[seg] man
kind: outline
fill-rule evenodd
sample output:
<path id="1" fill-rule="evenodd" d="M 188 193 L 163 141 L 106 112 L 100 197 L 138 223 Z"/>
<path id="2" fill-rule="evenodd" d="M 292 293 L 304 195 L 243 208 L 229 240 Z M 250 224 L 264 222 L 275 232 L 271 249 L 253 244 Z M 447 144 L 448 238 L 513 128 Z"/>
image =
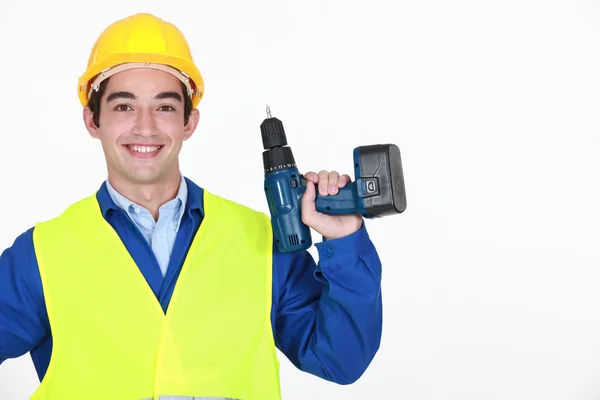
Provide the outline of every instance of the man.
<path id="1" fill-rule="evenodd" d="M 351 384 L 363 374 L 379 348 L 382 322 L 381 264 L 360 216 L 330 216 L 315 212 L 315 191 L 333 195 L 350 180 L 349 176 L 327 171 L 305 174 L 309 181 L 302 203 L 302 221 L 321 234 L 325 240 L 315 244 L 319 253 L 318 265 L 308 252 L 283 253 L 274 245 L 269 217 L 203 189 L 180 172 L 178 158 L 182 143 L 193 135 L 200 118 L 197 107 L 204 93 L 203 80 L 191 57 L 186 39 L 175 26 L 150 14 L 138 14 L 111 24 L 98 38 L 78 87 L 85 125 L 90 135 L 102 143 L 109 177 L 94 194 L 73 204 L 57 217 L 36 225 L 19 236 L 0 256 L 0 362 L 30 352 L 41 383 L 32 399 L 194 399 L 205 398 L 257 400 L 280 399 L 278 349 L 300 370 L 339 384 Z"/>

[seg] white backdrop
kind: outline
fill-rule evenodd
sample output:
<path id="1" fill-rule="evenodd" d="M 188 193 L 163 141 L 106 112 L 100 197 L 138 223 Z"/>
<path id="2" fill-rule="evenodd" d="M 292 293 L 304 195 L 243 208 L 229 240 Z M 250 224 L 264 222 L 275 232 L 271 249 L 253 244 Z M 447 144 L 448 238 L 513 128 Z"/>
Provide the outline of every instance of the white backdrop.
<path id="1" fill-rule="evenodd" d="M 91 46 L 106 24 L 130 14 L 145 10 L 177 24 L 187 37 L 206 82 L 206 94 L 200 106 L 201 121 L 195 136 L 184 146 L 182 171 L 204 187 L 265 212 L 259 126 L 267 103 L 283 122 L 300 169 L 352 172 L 352 149 L 357 145 L 392 142 L 401 148 L 408 199 L 407 213 L 366 223 L 384 264 L 384 333 L 381 349 L 368 371 L 355 385 L 337 386 L 300 372 L 281 356 L 284 399 L 466 399 L 547 400 L 600 398 L 600 197 L 597 177 L 600 170 L 600 2 L 592 0 L 416 1 L 281 0 L 156 2 L 127 0 L 84 3 L 1 0 L 0 5 L 0 183 L 0 247 L 5 248 L 34 222 L 55 216 L 68 205 L 96 190 L 106 174 L 101 146 L 85 132 L 76 92 L 77 78 L 83 72 Z M 39 385 L 29 355 L 0 364 L 0 399 L 26 399 Z"/>

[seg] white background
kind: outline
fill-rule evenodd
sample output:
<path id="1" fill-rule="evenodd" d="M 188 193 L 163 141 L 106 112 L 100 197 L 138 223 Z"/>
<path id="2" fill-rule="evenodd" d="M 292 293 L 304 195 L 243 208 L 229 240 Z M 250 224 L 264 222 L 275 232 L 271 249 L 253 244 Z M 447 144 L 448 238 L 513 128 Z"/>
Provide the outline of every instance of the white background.
<path id="1" fill-rule="evenodd" d="M 300 372 L 282 357 L 284 399 L 470 399 L 543 400 L 600 398 L 600 196 L 597 183 L 600 170 L 600 2 L 592 0 L 416 1 L 279 0 L 158 2 L 126 0 L 79 3 L 0 1 L 0 219 L 0 247 L 7 248 L 15 237 L 37 221 L 53 217 L 70 204 L 97 189 L 106 175 L 101 145 L 85 132 L 76 92 L 77 78 L 83 73 L 92 44 L 107 24 L 130 14 L 146 10 L 177 24 L 187 37 L 206 82 L 206 95 L 200 106 L 201 123 L 182 153 L 182 171 L 202 186 L 265 212 L 260 131 L 266 103 L 283 123 L 301 170 L 333 169 L 352 173 L 352 149 L 357 145 L 392 142 L 401 148 L 409 206 L 405 213 L 366 224 L 384 263 L 384 332 L 382 346 L 370 368 L 357 383 L 343 388 Z M 26 399 L 38 385 L 29 355 L 0 365 L 0 399 Z"/>

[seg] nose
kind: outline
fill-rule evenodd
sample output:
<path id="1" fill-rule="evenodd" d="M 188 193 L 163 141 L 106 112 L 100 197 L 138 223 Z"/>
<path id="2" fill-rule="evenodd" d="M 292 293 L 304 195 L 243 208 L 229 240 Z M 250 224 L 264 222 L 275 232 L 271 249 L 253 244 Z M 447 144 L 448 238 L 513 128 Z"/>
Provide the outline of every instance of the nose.
<path id="1" fill-rule="evenodd" d="M 138 110 L 136 121 L 135 130 L 135 134 L 142 136 L 153 136 L 156 132 L 156 122 L 153 114 L 151 110 L 141 108 L 143 109 Z"/>

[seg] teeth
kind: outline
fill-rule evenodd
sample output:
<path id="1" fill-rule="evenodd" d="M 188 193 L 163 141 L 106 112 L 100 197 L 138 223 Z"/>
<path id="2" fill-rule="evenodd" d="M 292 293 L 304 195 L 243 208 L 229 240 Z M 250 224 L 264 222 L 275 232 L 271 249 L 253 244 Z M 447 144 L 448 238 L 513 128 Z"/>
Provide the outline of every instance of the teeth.
<path id="1" fill-rule="evenodd" d="M 127 147 L 136 152 L 145 153 L 153 152 L 159 149 L 162 146 L 141 146 L 137 145 L 131 146 L 133 145 L 128 145 Z"/>

